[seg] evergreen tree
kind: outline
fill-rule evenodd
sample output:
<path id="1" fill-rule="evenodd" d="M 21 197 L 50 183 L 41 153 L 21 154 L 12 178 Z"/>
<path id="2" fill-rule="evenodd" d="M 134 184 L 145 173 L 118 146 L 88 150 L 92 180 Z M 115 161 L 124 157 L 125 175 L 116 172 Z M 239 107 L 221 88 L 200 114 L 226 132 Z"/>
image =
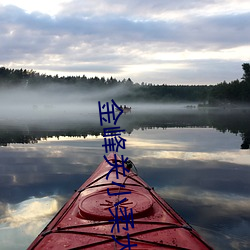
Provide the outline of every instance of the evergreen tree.
<path id="1" fill-rule="evenodd" d="M 250 82 L 250 64 L 249 63 L 245 63 L 241 65 L 243 66 L 242 67 L 244 72 L 243 77 L 242 76 L 243 81 L 248 82 Z"/>

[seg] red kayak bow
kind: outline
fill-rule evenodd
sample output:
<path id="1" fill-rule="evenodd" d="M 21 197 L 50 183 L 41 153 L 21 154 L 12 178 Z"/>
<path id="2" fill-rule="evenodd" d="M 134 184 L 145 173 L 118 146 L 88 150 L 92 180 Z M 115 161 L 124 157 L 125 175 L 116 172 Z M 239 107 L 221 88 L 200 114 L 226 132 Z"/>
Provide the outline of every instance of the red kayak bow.
<path id="1" fill-rule="evenodd" d="M 148 249 L 190 249 L 194 250 L 203 249 L 212 249 L 188 223 L 175 212 L 171 206 L 167 203 L 131 169 L 132 165 L 130 161 L 126 162 L 117 154 L 111 153 L 99 166 L 89 179 L 76 191 L 72 197 L 63 207 L 33 242 L 28 249 L 116 249 L 133 249 L 137 250 Z"/>

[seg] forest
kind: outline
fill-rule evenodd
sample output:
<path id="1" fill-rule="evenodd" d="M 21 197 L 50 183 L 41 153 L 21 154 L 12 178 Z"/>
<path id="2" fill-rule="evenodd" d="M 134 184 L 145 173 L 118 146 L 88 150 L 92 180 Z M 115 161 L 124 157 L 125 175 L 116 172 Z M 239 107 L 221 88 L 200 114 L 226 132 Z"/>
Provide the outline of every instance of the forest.
<path id="1" fill-rule="evenodd" d="M 171 85 L 165 84 L 159 85 L 155 85 L 151 83 L 134 83 L 130 78 L 121 80 L 118 80 L 112 77 L 106 79 L 103 77 L 92 77 L 88 78 L 84 75 L 80 76 L 64 76 L 60 77 L 57 75 L 54 76 L 45 74 L 41 74 L 33 70 L 19 69 L 11 69 L 3 67 L 0 67 L 0 88 L 13 88 L 18 87 L 30 89 L 35 89 L 41 87 L 48 86 L 53 84 L 69 86 L 73 88 L 77 88 L 81 91 L 86 92 L 93 90 L 103 91 L 104 90 L 110 90 L 116 87 L 120 89 L 119 94 L 119 100 L 124 101 L 137 102 L 141 101 L 156 102 L 175 102 L 179 101 L 188 102 L 199 102 L 201 106 L 216 106 L 238 104 L 250 104 L 250 63 L 242 63 L 243 75 L 241 79 L 237 79 L 230 82 L 225 81 L 214 85 Z"/>

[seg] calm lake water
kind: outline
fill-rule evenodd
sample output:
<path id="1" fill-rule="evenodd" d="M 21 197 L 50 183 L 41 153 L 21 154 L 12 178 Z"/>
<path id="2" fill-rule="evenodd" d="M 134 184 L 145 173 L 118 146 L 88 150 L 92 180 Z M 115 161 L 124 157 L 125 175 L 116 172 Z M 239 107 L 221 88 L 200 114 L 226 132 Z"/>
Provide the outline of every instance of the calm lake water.
<path id="1" fill-rule="evenodd" d="M 200 110 L 196 108 L 188 109 L 183 105 L 175 106 L 144 107 L 134 105 L 132 112 L 120 117 L 117 124 L 127 132 L 121 136 L 126 139 L 126 149 L 120 149 L 118 153 L 129 157 L 135 164 L 141 177 L 151 186 L 183 217 L 216 249 L 250 249 L 250 152 L 249 148 L 250 136 L 250 110 L 231 110 L 227 109 L 213 110 Z M 1 249 L 25 249 L 73 193 L 91 174 L 103 159 L 104 153 L 102 131 L 99 121 L 97 105 L 94 109 L 81 113 L 65 111 L 55 113 L 52 108 L 46 107 L 46 113 L 43 108 L 37 107 L 31 109 L 36 115 L 0 118 L 0 239 Z"/>

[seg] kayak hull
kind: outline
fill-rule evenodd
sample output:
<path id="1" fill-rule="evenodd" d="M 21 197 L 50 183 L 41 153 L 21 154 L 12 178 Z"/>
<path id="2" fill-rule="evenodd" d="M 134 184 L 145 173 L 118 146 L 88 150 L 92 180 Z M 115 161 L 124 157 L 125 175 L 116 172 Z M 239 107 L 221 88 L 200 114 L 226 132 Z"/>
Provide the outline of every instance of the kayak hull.
<path id="1" fill-rule="evenodd" d="M 171 206 L 167 203 L 144 181 L 133 171 L 126 168 L 124 173 L 124 168 L 120 167 L 111 171 L 112 167 L 110 164 L 118 163 L 122 165 L 122 159 L 117 155 L 111 152 L 106 159 L 111 163 L 109 164 L 105 159 L 87 181 L 77 190 L 71 198 L 37 237 L 28 249 L 120 249 L 130 241 L 131 249 L 198 249 L 212 249 L 188 223 L 175 212 Z M 115 213 L 121 209 L 125 214 L 125 209 L 129 214 L 127 222 L 122 216 L 118 224 L 115 221 Z"/>

